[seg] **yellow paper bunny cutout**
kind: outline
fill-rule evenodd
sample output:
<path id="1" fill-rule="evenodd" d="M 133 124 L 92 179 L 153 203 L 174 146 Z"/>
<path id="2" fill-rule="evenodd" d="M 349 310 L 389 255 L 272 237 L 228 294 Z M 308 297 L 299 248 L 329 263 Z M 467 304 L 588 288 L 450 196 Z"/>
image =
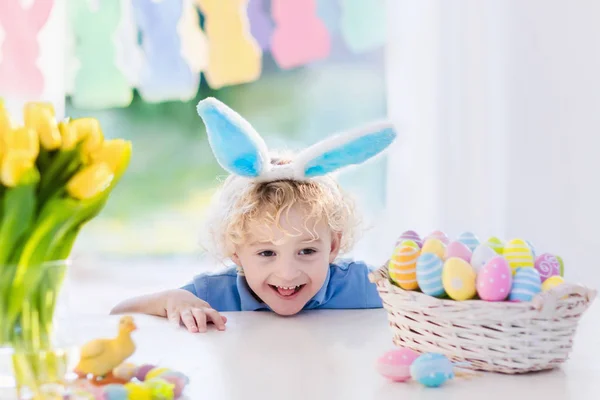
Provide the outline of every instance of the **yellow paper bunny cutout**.
<path id="1" fill-rule="evenodd" d="M 235 85 L 254 81 L 258 79 L 261 73 L 262 65 L 262 52 L 259 45 L 250 33 L 248 17 L 245 12 L 248 0 L 195 0 L 205 18 L 205 30 L 209 43 L 209 57 L 205 75 L 207 82 L 211 88 L 218 89 L 224 86 Z"/>

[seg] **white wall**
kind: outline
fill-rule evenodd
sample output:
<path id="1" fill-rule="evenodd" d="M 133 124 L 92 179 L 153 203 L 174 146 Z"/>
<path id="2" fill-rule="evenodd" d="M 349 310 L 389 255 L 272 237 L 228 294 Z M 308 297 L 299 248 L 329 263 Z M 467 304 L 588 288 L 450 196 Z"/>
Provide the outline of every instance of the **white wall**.
<path id="1" fill-rule="evenodd" d="M 522 237 L 533 242 L 539 250 L 557 253 L 565 259 L 568 279 L 600 287 L 600 245 L 600 23 L 600 3 L 590 0 L 567 3 L 557 0 L 501 0 L 421 1 L 389 1 L 388 90 L 390 116 L 401 128 L 401 139 L 392 150 L 394 156 L 390 159 L 389 197 L 390 207 L 387 240 L 407 229 L 416 229 L 423 233 L 439 228 L 453 235 L 469 229 L 484 238 L 494 234 L 505 238 Z"/>

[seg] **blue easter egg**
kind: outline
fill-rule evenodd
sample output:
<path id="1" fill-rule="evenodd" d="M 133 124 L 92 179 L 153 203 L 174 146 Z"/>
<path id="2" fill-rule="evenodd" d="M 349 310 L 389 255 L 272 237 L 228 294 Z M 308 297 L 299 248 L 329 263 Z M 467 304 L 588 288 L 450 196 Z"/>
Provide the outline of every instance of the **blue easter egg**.
<path id="1" fill-rule="evenodd" d="M 509 297 L 509 301 L 524 302 L 531 301 L 535 295 L 541 292 L 541 278 L 538 271 L 534 268 L 526 267 L 522 267 L 516 269 L 515 275 L 513 279 L 513 283 Z"/>
<path id="2" fill-rule="evenodd" d="M 424 293 L 431 296 L 438 297 L 445 295 L 442 279 L 443 262 L 435 253 L 422 253 L 417 260 L 416 268 L 417 282 L 419 287 L 422 291 Z"/>
<path id="3" fill-rule="evenodd" d="M 127 400 L 128 392 L 126 388 L 122 385 L 118 384 L 110 384 L 103 387 L 103 392 L 105 400 Z"/>
<path id="4" fill-rule="evenodd" d="M 457 240 L 458 241 L 464 244 L 469 248 L 472 253 L 480 243 L 479 239 L 472 233 L 470 232 L 465 232 L 460 235 L 459 236 Z"/>
<path id="5" fill-rule="evenodd" d="M 453 366 L 449 359 L 442 354 L 434 353 L 427 353 L 420 356 L 411 364 L 410 370 L 411 378 L 428 387 L 436 387 L 440 386 L 448 380 L 454 378 Z"/>

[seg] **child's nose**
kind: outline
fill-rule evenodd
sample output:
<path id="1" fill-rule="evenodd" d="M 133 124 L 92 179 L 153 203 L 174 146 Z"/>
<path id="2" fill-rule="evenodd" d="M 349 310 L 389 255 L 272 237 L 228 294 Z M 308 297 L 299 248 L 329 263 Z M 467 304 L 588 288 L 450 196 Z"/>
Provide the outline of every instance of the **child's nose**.
<path id="1" fill-rule="evenodd" d="M 278 274 L 281 279 L 286 280 L 291 282 L 292 281 L 300 276 L 301 272 L 294 264 L 293 262 L 289 261 L 283 261 L 278 269 Z"/>

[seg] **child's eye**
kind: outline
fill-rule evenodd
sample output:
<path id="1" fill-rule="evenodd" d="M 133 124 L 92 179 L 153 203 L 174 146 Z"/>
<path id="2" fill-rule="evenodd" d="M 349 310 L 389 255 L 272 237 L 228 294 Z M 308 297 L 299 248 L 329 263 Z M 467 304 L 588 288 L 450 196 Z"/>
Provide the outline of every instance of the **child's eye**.
<path id="1" fill-rule="evenodd" d="M 263 251 L 257 254 L 260 256 L 263 257 L 271 257 L 275 256 L 275 252 L 268 250 L 267 251 Z"/>
<path id="2" fill-rule="evenodd" d="M 314 249 L 308 248 L 300 251 L 300 254 L 303 255 L 310 255 L 316 253 L 316 250 Z"/>

